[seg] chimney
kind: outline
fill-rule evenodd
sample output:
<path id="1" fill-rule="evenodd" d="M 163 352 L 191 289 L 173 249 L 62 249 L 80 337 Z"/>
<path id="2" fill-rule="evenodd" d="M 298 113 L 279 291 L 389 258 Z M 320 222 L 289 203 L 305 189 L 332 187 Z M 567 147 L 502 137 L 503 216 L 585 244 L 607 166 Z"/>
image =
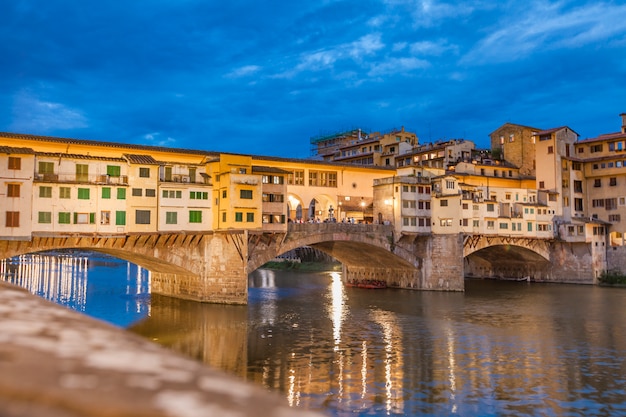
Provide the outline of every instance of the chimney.
<path id="1" fill-rule="evenodd" d="M 620 115 L 622 119 L 622 127 L 621 131 L 622 133 L 626 134 L 626 113 L 625 113 L 620 114 Z"/>

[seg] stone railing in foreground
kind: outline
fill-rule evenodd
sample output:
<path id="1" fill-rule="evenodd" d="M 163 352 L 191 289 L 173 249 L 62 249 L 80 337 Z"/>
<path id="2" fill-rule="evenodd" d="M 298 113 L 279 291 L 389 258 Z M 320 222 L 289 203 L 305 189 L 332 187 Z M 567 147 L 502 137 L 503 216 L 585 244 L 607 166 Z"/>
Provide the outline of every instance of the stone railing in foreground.
<path id="1" fill-rule="evenodd" d="M 21 289 L 0 282 L 0 416 L 44 416 L 65 417 L 88 416 L 152 416 L 182 416 L 296 416 L 313 417 L 319 414 L 290 408 L 278 396 L 172 352 L 128 332 L 41 299 Z"/>

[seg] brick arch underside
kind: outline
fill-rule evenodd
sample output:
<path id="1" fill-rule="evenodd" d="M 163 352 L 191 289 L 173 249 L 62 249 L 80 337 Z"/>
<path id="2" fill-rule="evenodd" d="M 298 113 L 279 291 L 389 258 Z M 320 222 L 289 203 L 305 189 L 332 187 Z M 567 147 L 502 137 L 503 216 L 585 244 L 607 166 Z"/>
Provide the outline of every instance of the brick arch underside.
<path id="1" fill-rule="evenodd" d="M 533 278 L 542 274 L 542 271 L 550 267 L 550 261 L 540 254 L 530 249 L 521 246 L 511 245 L 495 245 L 480 249 L 465 256 L 464 268 L 466 276 L 470 276 L 509 279 L 520 279 L 525 277 L 529 277 Z"/>
<path id="2" fill-rule="evenodd" d="M 127 249 L 119 249 L 95 247 L 91 245 L 85 245 L 75 244 L 75 245 L 37 246 L 23 246 L 14 250 L 1 251 L 3 258 L 10 258 L 21 255 L 56 251 L 75 250 L 80 250 L 96 252 L 106 254 L 122 260 L 128 261 L 149 270 L 153 272 L 190 275 L 195 273 L 186 269 L 148 254 L 134 252 Z"/>
<path id="3" fill-rule="evenodd" d="M 269 255 L 265 254 L 261 256 L 255 257 L 247 264 L 249 274 L 274 258 L 299 247 L 309 246 L 329 255 L 345 265 L 369 268 L 379 268 L 384 267 L 400 269 L 415 270 L 415 266 L 400 256 L 390 251 L 383 243 L 375 242 L 369 243 L 361 241 L 341 240 L 326 240 L 313 236 L 309 236 L 309 238 L 303 240 L 290 242 L 282 247 L 275 253 L 269 251 Z"/>

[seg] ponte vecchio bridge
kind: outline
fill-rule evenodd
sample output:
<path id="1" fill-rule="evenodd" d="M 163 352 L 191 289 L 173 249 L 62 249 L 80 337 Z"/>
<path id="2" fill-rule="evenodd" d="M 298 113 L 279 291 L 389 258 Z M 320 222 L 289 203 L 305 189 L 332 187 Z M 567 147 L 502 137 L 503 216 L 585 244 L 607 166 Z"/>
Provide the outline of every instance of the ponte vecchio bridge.
<path id="1" fill-rule="evenodd" d="M 36 252 L 69 249 L 85 249 L 108 254 L 137 264 L 151 271 L 152 292 L 169 296 L 213 303 L 247 304 L 248 274 L 279 255 L 301 246 L 311 246 L 332 256 L 343 263 L 343 280 L 382 280 L 390 287 L 425 290 L 464 291 L 464 275 L 521 277 L 530 276 L 539 281 L 564 281 L 554 264 L 558 257 L 562 258 L 560 262 L 576 263 L 576 268 L 584 268 L 584 253 L 563 258 L 564 251 L 559 243 L 543 239 L 512 239 L 507 237 L 448 235 L 424 235 L 404 236 L 395 240 L 392 226 L 380 225 L 329 223 L 309 224 L 289 224 L 287 232 L 277 233 L 243 230 L 217 231 L 202 233 L 141 233 L 121 235 L 87 235 L 83 234 L 35 236 L 29 241 L 0 240 L 0 257 L 5 258 Z M 567 281 L 576 281 L 577 275 L 568 275 Z M 582 283 L 586 273 L 578 274 Z"/>

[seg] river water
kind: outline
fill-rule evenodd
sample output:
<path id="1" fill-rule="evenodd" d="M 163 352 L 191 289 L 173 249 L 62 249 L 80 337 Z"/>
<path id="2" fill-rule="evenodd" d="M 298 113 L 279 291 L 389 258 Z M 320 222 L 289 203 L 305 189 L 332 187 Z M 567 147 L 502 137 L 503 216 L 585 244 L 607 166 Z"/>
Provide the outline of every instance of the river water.
<path id="1" fill-rule="evenodd" d="M 626 289 L 480 280 L 467 280 L 465 293 L 423 292 L 391 289 L 373 290 L 343 287 L 339 273 L 307 273 L 259 270 L 249 277 L 249 306 L 210 305 L 150 295 L 148 273 L 125 262 L 93 254 L 71 254 L 81 262 L 67 261 L 67 254 L 24 258 L 0 264 L 0 276 L 52 300 L 113 323 L 208 364 L 279 393 L 294 407 L 317 410 L 333 416 L 381 416 L 392 415 L 425 416 L 626 416 Z"/>

